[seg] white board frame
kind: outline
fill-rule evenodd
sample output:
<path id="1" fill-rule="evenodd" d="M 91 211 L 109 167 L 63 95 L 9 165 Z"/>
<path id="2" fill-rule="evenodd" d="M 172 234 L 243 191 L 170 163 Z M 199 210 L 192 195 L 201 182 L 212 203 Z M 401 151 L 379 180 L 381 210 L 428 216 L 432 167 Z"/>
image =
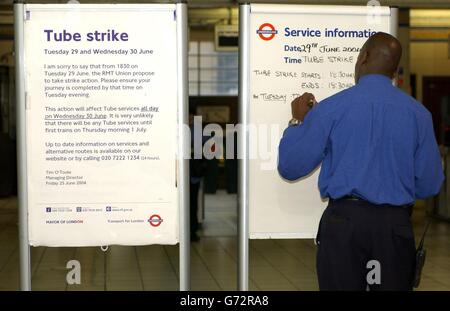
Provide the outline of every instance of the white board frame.
<path id="1" fill-rule="evenodd" d="M 343 11 L 351 15 L 359 15 L 367 13 L 367 8 L 358 6 L 314 5 L 267 4 L 262 5 L 246 4 L 241 4 L 239 10 L 239 23 L 240 27 L 239 48 L 239 122 L 242 127 L 242 135 L 238 145 L 239 159 L 240 159 L 238 175 L 239 184 L 238 193 L 239 218 L 238 231 L 238 290 L 245 291 L 249 290 L 249 241 L 250 237 L 249 222 L 249 186 L 250 182 L 249 169 L 249 131 L 250 109 L 250 37 L 251 33 L 250 24 L 252 13 L 266 13 L 291 14 L 295 13 L 310 14 L 320 13 L 335 14 L 342 14 Z M 390 34 L 397 37 L 398 21 L 398 8 L 390 7 Z M 311 238 L 302 234 L 295 233 L 289 234 L 285 234 L 281 237 L 274 236 L 269 233 L 262 233 L 259 235 L 253 235 L 252 238 Z"/>

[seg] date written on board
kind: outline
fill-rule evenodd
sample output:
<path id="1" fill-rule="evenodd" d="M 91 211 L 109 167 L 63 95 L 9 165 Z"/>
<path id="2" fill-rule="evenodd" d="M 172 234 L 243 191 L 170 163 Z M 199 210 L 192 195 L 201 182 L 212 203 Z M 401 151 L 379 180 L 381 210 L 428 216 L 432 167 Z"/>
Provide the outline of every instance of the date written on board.
<path id="1" fill-rule="evenodd" d="M 281 93 L 272 93 L 266 92 L 264 93 L 257 93 L 252 96 L 254 100 L 262 100 L 265 102 L 270 102 L 285 103 L 290 102 L 301 95 L 300 93 L 293 93 L 289 94 Z M 312 89 L 318 88 L 321 86 L 317 83 L 302 83 L 301 89 L 307 89 L 309 88 Z"/>
<path id="2" fill-rule="evenodd" d="M 295 45 L 284 45 L 284 51 L 291 52 L 303 52 L 310 53 L 312 49 L 314 49 L 318 47 L 318 44 L 316 43 L 307 43 L 309 44 Z"/>
<path id="3" fill-rule="evenodd" d="M 342 46 L 344 47 L 337 46 L 333 46 L 323 45 L 318 48 L 320 53 L 339 53 L 343 52 L 348 53 L 357 53 L 359 52 L 361 48 L 360 47 Z"/>
<path id="4" fill-rule="evenodd" d="M 285 94 L 267 93 L 260 93 L 258 94 L 253 94 L 253 99 L 260 99 L 260 98 L 264 101 L 277 102 L 281 102 L 285 103 L 286 101 L 287 95 Z"/>

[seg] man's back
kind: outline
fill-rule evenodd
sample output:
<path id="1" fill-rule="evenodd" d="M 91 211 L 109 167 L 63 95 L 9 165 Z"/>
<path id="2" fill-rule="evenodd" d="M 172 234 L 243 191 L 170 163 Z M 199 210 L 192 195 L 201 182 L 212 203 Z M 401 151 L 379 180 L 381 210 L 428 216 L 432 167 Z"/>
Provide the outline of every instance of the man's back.
<path id="1" fill-rule="evenodd" d="M 427 197 L 438 192 L 443 179 L 438 150 L 433 131 L 430 113 L 419 103 L 392 85 L 391 81 L 387 76 L 371 74 L 362 77 L 357 85 L 324 100 L 308 113 L 302 126 L 288 130 L 304 132 L 292 134 L 292 140 L 286 132 L 280 144 L 280 158 L 279 165 L 280 173 L 284 176 L 283 171 L 290 171 L 295 174 L 286 174 L 288 179 L 305 175 L 323 160 L 319 182 L 319 188 L 323 197 L 337 198 L 352 195 L 376 204 L 386 203 L 396 205 L 412 203 L 416 198 Z M 283 150 L 291 150 L 294 143 L 298 143 L 298 153 L 283 152 Z M 294 163 L 300 164 L 297 172 L 292 172 Z M 321 139 L 323 149 L 310 146 L 320 146 Z M 311 150 L 301 150 L 307 148 Z"/>
<path id="2" fill-rule="evenodd" d="M 393 86 L 391 81 L 398 69 L 402 51 L 400 42 L 391 35 L 379 32 L 371 36 L 362 46 L 355 65 L 355 86 L 328 98 L 317 105 L 313 94 L 305 93 L 291 102 L 292 118 L 280 141 L 278 171 L 285 178 L 292 180 L 305 176 L 322 162 L 319 186 L 322 196 L 330 199 L 320 221 L 317 236 L 317 271 L 320 290 L 380 290 L 411 290 L 413 286 L 416 253 L 413 229 L 410 219 L 410 205 L 417 198 L 423 198 L 434 195 L 439 191 L 444 177 L 438 148 L 434 134 L 431 115 L 422 105 Z M 377 282 L 369 282 L 367 269 L 370 262 L 377 262 L 381 268 Z"/>

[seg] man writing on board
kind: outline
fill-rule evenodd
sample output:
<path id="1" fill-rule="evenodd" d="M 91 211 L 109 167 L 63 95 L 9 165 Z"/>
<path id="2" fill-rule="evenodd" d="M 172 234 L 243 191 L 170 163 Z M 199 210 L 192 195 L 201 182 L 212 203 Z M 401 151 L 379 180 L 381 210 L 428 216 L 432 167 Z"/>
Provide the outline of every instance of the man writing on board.
<path id="1" fill-rule="evenodd" d="M 355 86 L 340 92 L 316 104 L 313 94 L 306 93 L 292 101 L 292 118 L 280 141 L 278 170 L 281 176 L 289 180 L 295 180 L 309 174 L 320 164 L 319 188 L 322 198 L 329 198 L 329 204 L 321 219 L 317 239 L 317 270 L 320 290 L 365 290 L 368 284 L 367 277 L 370 268 L 376 267 L 381 274 L 369 285 L 371 290 L 412 290 L 415 262 L 415 243 L 410 217 L 411 208 L 416 198 L 425 198 L 438 193 L 444 178 L 438 147 L 435 139 L 431 115 L 421 104 L 392 85 L 392 80 L 396 74 L 402 51 L 399 41 L 391 35 L 384 33 L 376 33 L 367 40 L 360 51 L 355 68 Z"/>

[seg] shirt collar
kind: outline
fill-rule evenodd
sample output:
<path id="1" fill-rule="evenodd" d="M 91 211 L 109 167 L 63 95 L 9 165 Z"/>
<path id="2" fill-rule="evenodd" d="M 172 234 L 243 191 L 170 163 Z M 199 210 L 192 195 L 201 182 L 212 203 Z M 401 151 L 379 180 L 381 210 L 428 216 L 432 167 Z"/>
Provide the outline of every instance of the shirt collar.
<path id="1" fill-rule="evenodd" d="M 373 83 L 387 83 L 391 85 L 392 85 L 392 80 L 388 77 L 384 75 L 380 74 L 367 74 L 359 78 L 358 84 Z"/>

